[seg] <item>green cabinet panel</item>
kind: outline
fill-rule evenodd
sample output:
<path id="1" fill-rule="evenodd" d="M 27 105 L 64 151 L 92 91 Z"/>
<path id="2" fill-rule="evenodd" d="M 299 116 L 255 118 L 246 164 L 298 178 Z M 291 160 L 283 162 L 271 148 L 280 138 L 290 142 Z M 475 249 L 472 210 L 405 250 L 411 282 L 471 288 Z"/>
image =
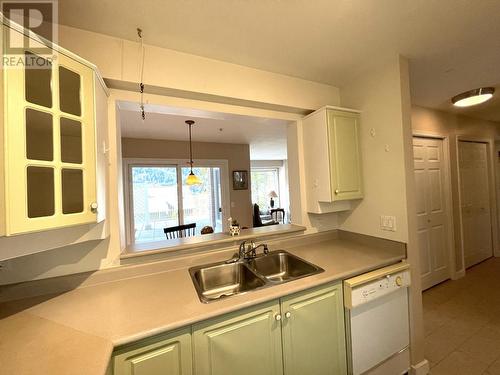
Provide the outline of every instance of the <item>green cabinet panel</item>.
<path id="1" fill-rule="evenodd" d="M 193 328 L 195 375 L 279 375 L 283 375 L 282 356 L 281 331 L 280 321 L 275 318 L 281 313 L 278 301 L 273 301 L 258 306 L 233 313 L 194 325 Z"/>
<path id="2" fill-rule="evenodd" d="M 343 299 L 341 283 L 324 285 L 242 310 L 227 314 L 175 331 L 120 348 L 115 351 L 112 363 L 112 375 L 212 375 L 343 375 L 347 374 Z"/>
<path id="3" fill-rule="evenodd" d="M 343 298 L 341 283 L 325 286 L 285 297 L 281 299 L 283 350 L 285 375 L 302 375 L 306 374 L 323 375 L 341 375 L 346 374 L 346 355 Z"/>
<path id="4" fill-rule="evenodd" d="M 113 375 L 192 375 L 192 349 L 190 327 L 147 340 L 120 349 L 115 352 L 113 367 Z"/>
<path id="5" fill-rule="evenodd" d="M 330 161 L 330 177 L 331 187 L 334 201 L 363 198 L 361 160 L 359 140 L 360 124 L 360 115 L 356 113 L 331 110 L 328 110 L 328 130 Z"/>

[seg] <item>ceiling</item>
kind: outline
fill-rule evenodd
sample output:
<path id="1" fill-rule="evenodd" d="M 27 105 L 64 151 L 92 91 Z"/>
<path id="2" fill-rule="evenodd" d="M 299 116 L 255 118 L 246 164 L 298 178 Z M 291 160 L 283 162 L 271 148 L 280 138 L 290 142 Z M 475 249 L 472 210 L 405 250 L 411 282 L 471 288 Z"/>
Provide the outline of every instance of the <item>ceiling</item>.
<path id="1" fill-rule="evenodd" d="M 254 1 L 232 0 L 192 0 L 176 1 L 154 0 L 145 1 L 129 0 L 59 0 L 59 17 L 62 24 L 137 41 L 136 27 L 142 27 L 145 43 L 194 54 L 342 87 L 355 77 L 396 53 L 400 53 L 410 59 L 413 104 L 453 111 L 448 99 L 460 92 L 483 86 L 496 85 L 500 89 L 500 17 L 500 1 L 488 0 L 292 0 L 264 0 Z M 497 99 L 490 104 L 459 112 L 500 122 L 500 91 Z"/>
<path id="2" fill-rule="evenodd" d="M 171 107 L 145 104 L 146 119 L 143 123 L 139 110 L 139 104 L 131 102 L 119 102 L 122 137 L 133 138 L 180 140 L 184 141 L 188 140 L 188 128 L 184 121 L 191 119 L 196 121 L 192 128 L 192 136 L 193 142 L 209 142 L 243 144 L 250 144 L 250 160 L 287 160 L 287 121 L 270 119 L 189 109 L 183 109 Z"/>

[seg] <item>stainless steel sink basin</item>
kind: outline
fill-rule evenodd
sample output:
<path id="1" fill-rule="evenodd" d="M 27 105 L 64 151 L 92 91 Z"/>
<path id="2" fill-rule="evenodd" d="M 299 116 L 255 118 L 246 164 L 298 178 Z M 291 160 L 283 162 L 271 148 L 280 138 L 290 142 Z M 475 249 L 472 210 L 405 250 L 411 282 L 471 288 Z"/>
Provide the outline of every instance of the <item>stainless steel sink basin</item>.
<path id="1" fill-rule="evenodd" d="M 284 251 L 276 251 L 264 256 L 256 257 L 248 262 L 248 266 L 254 271 L 268 280 L 275 283 L 281 283 L 322 272 L 322 269 L 291 254 Z"/>
<path id="2" fill-rule="evenodd" d="M 250 291 L 294 280 L 322 272 L 325 270 L 285 251 L 276 251 L 247 260 L 240 260 L 232 263 L 224 262 L 201 266 L 191 268 L 189 271 L 199 297 L 202 302 L 206 303 L 218 300 L 222 298 L 244 293 Z"/>
<path id="3" fill-rule="evenodd" d="M 194 268 L 193 267 L 190 271 L 195 287 L 202 302 L 208 302 L 233 295 L 239 294 L 265 286 L 265 280 L 254 273 L 242 262 L 239 262 L 230 264 L 222 263 Z"/>

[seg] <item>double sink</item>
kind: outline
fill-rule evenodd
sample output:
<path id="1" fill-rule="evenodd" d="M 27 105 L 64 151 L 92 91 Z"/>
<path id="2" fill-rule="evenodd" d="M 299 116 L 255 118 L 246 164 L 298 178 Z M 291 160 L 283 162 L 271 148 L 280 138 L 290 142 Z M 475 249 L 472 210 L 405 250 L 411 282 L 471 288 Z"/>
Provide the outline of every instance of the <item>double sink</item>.
<path id="1" fill-rule="evenodd" d="M 283 250 L 279 250 L 260 255 L 249 259 L 242 259 L 211 264 L 191 268 L 189 271 L 199 297 L 202 302 L 207 303 L 227 297 L 284 283 L 323 272 L 323 269 Z"/>

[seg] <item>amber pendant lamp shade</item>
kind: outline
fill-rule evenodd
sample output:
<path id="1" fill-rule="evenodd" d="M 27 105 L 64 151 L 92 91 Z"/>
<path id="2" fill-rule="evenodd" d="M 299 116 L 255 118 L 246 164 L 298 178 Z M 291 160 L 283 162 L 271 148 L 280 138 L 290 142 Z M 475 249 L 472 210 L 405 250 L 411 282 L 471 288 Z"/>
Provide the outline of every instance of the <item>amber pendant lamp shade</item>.
<path id="1" fill-rule="evenodd" d="M 188 125 L 189 131 L 189 146 L 190 162 L 189 160 L 190 168 L 190 172 L 188 176 L 185 181 L 186 185 L 197 185 L 202 184 L 202 182 L 199 178 L 199 177 L 194 174 L 193 170 L 193 166 L 192 147 L 192 145 L 191 127 L 195 122 L 192 120 L 187 120 L 184 122 Z"/>

